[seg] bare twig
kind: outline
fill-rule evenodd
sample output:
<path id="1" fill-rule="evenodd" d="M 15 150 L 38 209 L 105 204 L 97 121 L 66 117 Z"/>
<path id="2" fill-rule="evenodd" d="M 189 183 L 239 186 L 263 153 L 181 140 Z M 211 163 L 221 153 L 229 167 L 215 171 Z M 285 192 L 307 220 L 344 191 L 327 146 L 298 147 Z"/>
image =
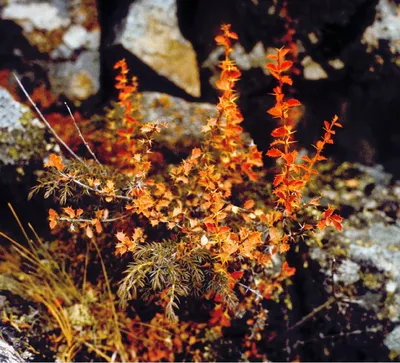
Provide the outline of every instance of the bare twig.
<path id="1" fill-rule="evenodd" d="M 113 195 L 102 191 L 102 190 L 95 188 L 91 187 L 88 185 L 83 183 L 64 173 L 60 171 L 58 171 L 63 177 L 69 179 L 75 183 L 76 184 L 88 190 L 90 190 L 101 195 L 112 197 L 117 199 L 132 200 L 134 199 L 128 196 L 118 195 Z"/>
<path id="2" fill-rule="evenodd" d="M 263 297 L 259 291 L 257 290 L 255 290 L 239 282 L 238 285 L 239 285 L 245 288 L 247 292 L 248 291 L 249 291 L 253 293 L 258 297 L 256 298 L 263 299 Z"/>
<path id="3" fill-rule="evenodd" d="M 287 329 L 285 333 L 286 333 L 295 329 L 296 329 L 302 325 L 321 311 L 327 308 L 331 305 L 337 301 L 335 297 L 331 297 L 324 303 L 320 305 L 314 309 L 308 314 L 305 316 L 299 321 Z"/>
<path id="4" fill-rule="evenodd" d="M 50 130 L 61 145 L 64 146 L 67 151 L 75 158 L 83 164 L 85 164 L 83 160 L 63 141 L 55 131 L 48 121 L 46 119 L 30 96 L 15 73 L 13 73 L 14 76 L 18 84 L 29 101 L 41 119 L 45 124 L 49 130 Z"/>
<path id="5" fill-rule="evenodd" d="M 296 349 L 299 345 L 304 345 L 308 343 L 317 342 L 321 341 L 322 340 L 331 340 L 342 337 L 347 337 L 351 335 L 355 335 L 372 333 L 376 333 L 382 330 L 382 326 L 377 325 L 379 326 L 367 327 L 362 330 L 357 330 L 346 332 L 341 332 L 337 334 L 330 335 L 326 335 L 326 336 L 322 333 L 316 338 L 303 341 L 299 340 L 295 343 L 293 347 Z"/>
<path id="6" fill-rule="evenodd" d="M 76 120 L 72 113 L 70 108 L 66 102 L 64 102 L 65 105 L 69 113 L 71 118 L 73 121 L 74 125 L 77 130 L 79 135 L 85 146 L 94 159 L 96 161 L 98 165 L 102 166 L 102 165 L 94 153 L 91 149 L 89 145 L 85 139 L 78 125 L 77 124 Z"/>
<path id="7" fill-rule="evenodd" d="M 334 277 L 335 274 L 336 260 L 335 258 L 332 259 L 331 268 L 331 275 L 332 293 L 334 298 L 337 298 L 336 293 L 336 287 Z"/>
<path id="8" fill-rule="evenodd" d="M 73 222 L 71 223 L 84 222 L 91 222 L 92 220 L 93 219 L 81 218 L 72 218 L 60 217 L 62 218 L 58 218 L 58 220 L 62 221 Z M 125 214 L 119 217 L 104 219 L 100 219 L 99 222 L 105 223 L 114 222 L 125 218 L 130 216 L 129 214 Z"/>
<path id="9" fill-rule="evenodd" d="M 287 328 L 287 329 L 284 333 L 279 335 L 280 338 L 281 337 L 286 336 L 289 332 L 298 328 L 310 319 L 323 310 L 327 308 L 337 301 L 336 297 L 331 297 L 324 303 L 320 305 L 314 309 L 295 324 Z M 274 336 L 274 337 L 270 339 L 270 342 L 274 340 L 278 336 Z"/>

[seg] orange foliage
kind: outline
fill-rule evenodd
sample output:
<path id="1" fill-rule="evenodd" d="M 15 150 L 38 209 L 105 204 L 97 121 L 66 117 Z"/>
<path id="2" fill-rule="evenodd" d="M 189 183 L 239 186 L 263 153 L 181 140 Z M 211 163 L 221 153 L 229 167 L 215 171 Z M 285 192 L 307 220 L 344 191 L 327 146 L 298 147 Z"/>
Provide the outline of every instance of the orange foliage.
<path id="1" fill-rule="evenodd" d="M 329 204 L 318 223 L 298 221 L 299 212 L 318 205 L 318 198 L 304 203 L 303 196 L 306 185 L 317 172 L 315 163 L 326 159 L 322 154 L 326 144 L 332 144 L 336 127 L 342 127 L 335 115 L 331 122 L 324 121 L 324 136 L 316 143 L 314 156 L 303 156 L 299 162 L 298 152 L 293 147 L 295 129 L 290 120 L 290 111 L 302 104 L 295 98 L 286 98 L 283 87 L 294 83 L 286 73 L 292 68 L 294 62 L 284 59 L 290 50 L 282 48 L 268 58 L 273 61 L 266 66 L 279 83 L 274 89 L 275 105 L 266 112 L 281 122 L 272 132 L 273 141 L 267 155 L 277 160 L 279 171 L 273 181 L 273 194 L 276 200 L 276 209 L 271 208 L 269 201 L 257 198 L 259 190 L 263 188 L 262 155 L 253 142 L 246 141 L 241 125 L 243 117 L 236 103 L 238 96 L 235 87 L 242 73 L 230 58 L 232 42 L 239 38 L 228 25 L 222 25 L 222 33 L 215 38 L 217 44 L 224 47 L 225 57 L 220 64 L 221 74 L 216 86 L 221 92 L 217 106 L 218 113 L 203 126 L 204 140 L 190 151 L 185 159 L 177 165 L 156 165 L 152 149 L 154 135 L 162 131 L 166 123 L 140 123 L 140 96 L 136 77 L 128 80 L 129 70 L 124 59 L 114 66 L 120 72 L 116 77 L 119 103 L 107 113 L 109 125 L 104 146 L 111 151 L 105 165 L 92 170 L 89 163 L 83 167 L 65 166 L 60 157 L 52 154 L 45 166 L 52 169 L 57 179 L 57 186 L 65 184 L 99 200 L 98 205 L 91 205 L 85 210 L 66 207 L 59 214 L 51 209 L 49 213 L 50 228 L 54 229 L 59 221 L 67 222 L 72 230 L 77 226 L 90 238 L 103 234 L 103 224 L 114 222 L 115 253 L 119 256 L 133 254 L 133 272 L 140 271 L 127 284 L 135 291 L 127 297 L 133 297 L 147 282 L 157 299 L 153 299 L 171 315 L 179 296 L 188 296 L 191 292 L 189 287 L 181 288 L 176 280 L 163 284 L 159 276 L 171 266 L 188 266 L 190 258 L 198 256 L 200 275 L 208 274 L 208 285 L 219 284 L 219 290 L 201 290 L 204 298 L 214 299 L 217 304 L 210 314 L 209 324 L 217 336 L 222 336 L 222 327 L 230 327 L 231 315 L 225 304 L 233 292 L 240 291 L 244 297 L 249 290 L 255 293 L 237 303 L 242 310 L 254 309 L 262 298 L 277 298 L 286 280 L 296 272 L 283 260 L 279 271 L 258 280 L 248 279 L 252 287 L 243 285 L 240 281 L 248 278 L 245 274 L 258 265 L 272 267 L 272 255 L 279 253 L 283 256 L 291 247 L 291 243 L 297 241 L 317 227 L 321 230 L 331 225 L 340 231 L 342 219 Z M 174 360 L 174 352 L 182 352 L 197 341 L 196 335 L 187 343 L 182 337 L 192 331 L 198 332 L 204 326 L 193 322 L 168 322 L 158 313 L 151 323 L 146 326 L 135 320 L 129 340 L 140 346 L 140 358 L 146 360 Z M 149 258 L 160 258 L 157 263 L 170 263 L 167 268 L 156 266 L 154 260 L 139 261 L 148 252 Z M 249 343 L 245 354 L 249 357 L 258 356 L 256 345 Z M 157 337 L 137 344 L 137 332 Z M 158 254 L 162 253 L 163 242 L 168 253 L 163 260 Z M 265 313 L 260 311 L 258 320 L 265 321 Z M 168 278 L 176 276 L 171 269 Z M 189 285 L 194 276 L 189 272 Z"/>
<path id="2" fill-rule="evenodd" d="M 301 158 L 303 163 L 297 162 L 298 154 L 297 150 L 291 150 L 291 146 L 294 142 L 292 136 L 295 132 L 292 125 L 288 124 L 288 112 L 290 108 L 302 105 L 297 99 L 291 99 L 285 100 L 285 95 L 283 91 L 284 84 L 292 85 L 292 81 L 290 77 L 283 74 L 291 68 L 293 63 L 284 59 L 289 50 L 282 48 L 277 50 L 277 54 L 268 56 L 275 63 L 270 63 L 266 66 L 270 71 L 272 76 L 278 80 L 278 86 L 274 88 L 275 105 L 267 111 L 272 116 L 279 119 L 282 125 L 271 132 L 271 134 L 275 139 L 271 144 L 271 148 L 268 150 L 267 155 L 281 160 L 281 172 L 275 176 L 273 184 L 278 206 L 282 207 L 285 217 L 295 220 L 295 216 L 298 211 L 305 206 L 302 200 L 302 194 L 307 182 L 311 180 L 312 175 L 318 174 L 314 166 L 317 161 L 327 160 L 321 154 L 326 144 L 333 144 L 332 135 L 335 134 L 334 127 L 343 127 L 337 122 L 338 118 L 335 114 L 331 122 L 324 121 L 324 128 L 325 134 L 315 145 L 316 153 L 312 158 L 305 156 Z M 334 224 L 332 219 L 323 218 L 318 224 L 318 228 L 323 229 L 324 224 L 332 224 L 339 230 L 341 230 L 339 215 Z M 281 247 L 281 251 L 287 251 L 287 246 Z M 283 240 L 287 234 L 282 235 Z"/>

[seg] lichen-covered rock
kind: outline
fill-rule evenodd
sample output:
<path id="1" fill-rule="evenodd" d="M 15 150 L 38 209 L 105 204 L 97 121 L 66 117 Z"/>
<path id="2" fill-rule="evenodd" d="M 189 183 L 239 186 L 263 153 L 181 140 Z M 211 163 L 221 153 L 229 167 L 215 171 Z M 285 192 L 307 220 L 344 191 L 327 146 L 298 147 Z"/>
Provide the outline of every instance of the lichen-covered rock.
<path id="1" fill-rule="evenodd" d="M 273 48 L 264 49 L 265 48 L 261 41 L 256 43 L 250 52 L 246 52 L 245 48 L 239 43 L 235 43 L 233 46 L 233 50 L 230 56 L 236 63 L 241 70 L 249 70 L 253 68 L 260 68 L 266 76 L 270 74 L 269 70 L 265 67 L 267 55 L 276 53 Z M 216 47 L 209 55 L 202 65 L 203 68 L 209 68 L 213 73 L 209 83 L 214 84 L 219 79 L 220 73 L 219 62 L 220 64 L 220 58 L 224 52 L 223 47 Z"/>
<path id="2" fill-rule="evenodd" d="M 94 0 L 85 1 L 81 0 L 75 1 L 73 7 L 66 2 L 62 2 L 54 0 L 21 2 L 20 1 L 10 0 L 3 9 L 1 14 L 3 19 L 12 20 L 22 27 L 24 35 L 31 44 L 43 53 L 48 53 L 52 59 L 71 58 L 73 51 L 86 49 L 97 50 L 100 44 L 100 30 L 97 18 L 97 6 Z"/>
<path id="3" fill-rule="evenodd" d="M 313 246 L 310 255 L 312 259 L 318 261 L 321 270 L 327 277 L 326 288 L 331 290 L 333 259 L 337 260 L 333 275 L 337 291 L 341 297 L 347 297 L 348 301 L 371 311 L 378 320 L 387 320 L 393 322 L 400 322 L 400 181 L 394 184 L 390 183 L 391 176 L 383 171 L 380 166 L 368 167 L 356 164 L 346 163 L 331 175 L 337 180 L 335 188 L 336 193 L 322 191 L 323 195 L 331 197 L 349 213 L 344 220 L 342 233 L 327 231 L 320 233 L 319 238 L 326 241 L 323 247 Z"/>
<path id="4" fill-rule="evenodd" d="M 48 64 L 48 75 L 53 93 L 57 95 L 64 94 L 71 100 L 84 100 L 97 93 L 100 88 L 99 73 L 100 75 L 99 53 L 95 51 L 84 51 L 74 60 Z"/>
<path id="5" fill-rule="evenodd" d="M 336 272 L 334 276 L 335 281 L 339 281 L 344 283 L 344 285 L 348 285 L 353 284 L 359 280 L 360 278 L 359 269 L 360 271 L 360 266 L 356 263 L 350 260 L 345 259 L 347 260 L 342 261 Z"/>
<path id="6" fill-rule="evenodd" d="M 329 78 L 326 72 L 322 67 L 322 66 L 314 61 L 313 60 L 310 56 L 305 56 L 301 63 L 304 68 L 303 70 L 304 78 L 307 80 L 314 80 L 312 81 Z"/>
<path id="7" fill-rule="evenodd" d="M 366 29 L 363 35 L 362 41 L 367 44 L 371 48 L 379 48 L 379 40 L 388 40 L 390 44 L 393 53 L 400 54 L 400 18 L 399 14 L 400 8 L 400 4 L 396 4 L 396 1 L 384 0 L 380 0 L 376 8 L 377 12 L 376 18 L 373 24 Z"/>
<path id="8" fill-rule="evenodd" d="M 41 158 L 44 154 L 46 148 L 46 144 L 44 138 L 44 126 L 38 119 L 34 117 L 28 107 L 15 101 L 8 91 L 0 87 L 0 167 L 8 165 L 19 167 L 26 165 L 33 160 Z"/>
<path id="9" fill-rule="evenodd" d="M 387 347 L 392 351 L 396 352 L 396 353 L 400 354 L 400 326 L 398 326 L 392 331 L 388 334 L 384 342 Z"/>
<path id="10" fill-rule="evenodd" d="M 59 6 L 61 3 L 57 4 L 34 2 L 26 3 L 22 3 L 15 1 L 9 1 L 3 10 L 2 15 L 3 19 L 10 19 L 16 21 L 24 30 L 28 34 L 36 30 L 49 31 L 67 27 L 70 23 L 70 19 L 66 18 L 66 9 Z"/>
<path id="11" fill-rule="evenodd" d="M 117 31 L 117 35 L 115 40 L 115 44 L 121 44 L 127 50 L 136 56 L 143 62 L 152 68 L 159 74 L 165 77 L 192 96 L 200 97 L 200 85 L 199 72 L 197 64 L 196 55 L 190 42 L 184 38 L 179 29 L 177 14 L 177 7 L 176 0 L 137 0 L 131 4 L 123 26 L 121 31 Z"/>
<path id="12" fill-rule="evenodd" d="M 72 3 L 53 0 L 24 2 L 9 0 L 0 13 L 3 20 L 12 20 L 22 28 L 22 36 L 42 55 L 39 61 L 35 55 L 32 59 L 32 52 L 27 49 L 14 49 L 13 56 L 19 55 L 24 62 L 28 61 L 40 66 L 48 76 L 52 92 L 56 95 L 65 94 L 70 100 L 79 102 L 85 100 L 99 91 L 100 66 L 99 68 L 100 27 L 98 21 L 96 0 L 77 0 Z"/>

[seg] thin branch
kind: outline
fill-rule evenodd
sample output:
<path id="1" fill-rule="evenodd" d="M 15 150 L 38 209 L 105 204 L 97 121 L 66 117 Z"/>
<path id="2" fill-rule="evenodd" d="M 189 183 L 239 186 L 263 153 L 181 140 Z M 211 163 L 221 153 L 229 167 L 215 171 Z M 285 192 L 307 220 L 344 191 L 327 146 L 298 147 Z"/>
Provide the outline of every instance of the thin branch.
<path id="1" fill-rule="evenodd" d="M 83 160 L 62 140 L 49 123 L 39 109 L 35 103 L 31 98 L 19 79 L 15 73 L 13 73 L 13 75 L 23 92 L 41 119 L 45 124 L 47 127 L 53 134 L 60 144 L 64 146 L 67 151 L 75 158 L 83 164 L 85 164 Z"/>
<path id="2" fill-rule="evenodd" d="M 327 308 L 337 301 L 336 297 L 331 297 L 324 303 L 318 306 L 296 323 L 288 328 L 286 331 L 279 335 L 279 339 L 280 338 L 287 335 L 289 332 L 298 328 L 305 323 L 310 319 L 323 310 Z M 274 336 L 268 341 L 270 342 L 274 340 L 278 336 Z"/>
<path id="3" fill-rule="evenodd" d="M 79 218 L 71 218 L 61 217 L 57 219 L 61 221 L 76 222 L 91 222 L 92 220 L 93 219 Z M 123 216 L 113 218 L 105 219 L 100 219 L 99 222 L 105 223 L 114 222 L 125 218 L 131 216 L 127 214 L 121 215 Z"/>
<path id="4" fill-rule="evenodd" d="M 68 110 L 69 113 L 71 118 L 73 121 L 74 125 L 77 130 L 79 135 L 85 146 L 94 159 L 97 163 L 98 165 L 102 166 L 102 165 L 94 153 L 91 149 L 89 145 L 85 139 L 78 125 L 77 124 L 76 120 L 72 113 L 70 108 L 66 102 L 64 102 L 65 105 Z"/>
<path id="5" fill-rule="evenodd" d="M 91 187 L 88 185 L 83 183 L 64 173 L 60 171 L 58 171 L 63 177 L 69 179 L 75 183 L 76 184 L 88 190 L 90 190 L 101 195 L 112 197 L 117 199 L 132 200 L 134 199 L 128 196 L 118 195 L 114 195 L 107 193 L 103 192 L 103 191 L 96 188 Z"/>
<path id="6" fill-rule="evenodd" d="M 320 333 L 320 336 L 316 338 L 302 341 L 300 340 L 296 341 L 296 343 L 292 346 L 296 349 L 299 345 L 304 345 L 309 343 L 318 342 L 324 340 L 331 340 L 342 337 L 347 337 L 351 335 L 358 335 L 366 333 L 366 334 L 371 333 L 376 333 L 382 330 L 382 326 L 377 325 L 379 326 L 367 327 L 362 330 L 357 330 L 346 332 L 341 332 L 337 334 L 329 335 L 323 335 L 323 333 Z"/>
<path id="7" fill-rule="evenodd" d="M 257 298 L 263 299 L 264 298 L 258 290 L 255 290 L 239 282 L 238 285 L 239 285 L 245 288 L 247 292 L 248 291 L 249 291 L 253 293 L 257 296 Z"/>
<path id="8" fill-rule="evenodd" d="M 308 314 L 305 316 L 299 321 L 287 329 L 285 333 L 286 333 L 295 329 L 296 329 L 302 325 L 321 311 L 328 307 L 337 301 L 338 300 L 334 297 L 329 298 L 324 304 L 320 305 L 314 309 Z"/>
<path id="9" fill-rule="evenodd" d="M 334 298 L 337 298 L 336 293 L 336 286 L 334 277 L 335 275 L 336 263 L 336 259 L 334 258 L 332 259 L 331 268 L 331 275 L 332 293 Z"/>

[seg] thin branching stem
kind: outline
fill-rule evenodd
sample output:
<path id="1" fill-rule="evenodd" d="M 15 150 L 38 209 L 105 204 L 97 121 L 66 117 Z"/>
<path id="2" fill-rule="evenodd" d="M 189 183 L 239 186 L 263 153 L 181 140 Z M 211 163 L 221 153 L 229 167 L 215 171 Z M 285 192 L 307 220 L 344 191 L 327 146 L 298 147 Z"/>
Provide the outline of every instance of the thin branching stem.
<path id="1" fill-rule="evenodd" d="M 71 223 L 78 222 L 92 222 L 92 219 L 82 218 L 73 218 L 61 217 L 57 219 L 61 221 L 73 222 Z M 104 219 L 100 219 L 99 222 L 105 223 L 114 222 L 125 218 L 130 216 L 129 214 L 125 214 L 119 217 Z"/>
<path id="2" fill-rule="evenodd" d="M 19 79 L 15 73 L 13 73 L 14 76 L 18 84 L 29 101 L 43 122 L 44 122 L 47 127 L 53 134 L 60 144 L 64 146 L 67 151 L 76 159 L 83 164 L 85 164 L 84 160 L 79 157 L 59 136 L 44 116 L 41 112 L 40 110 L 32 99 Z"/>
<path id="3" fill-rule="evenodd" d="M 239 285 L 245 288 L 247 292 L 248 291 L 249 291 L 253 293 L 258 297 L 256 298 L 262 299 L 264 298 L 258 290 L 255 290 L 246 285 L 243 284 L 239 282 L 238 285 Z"/>
<path id="4" fill-rule="evenodd" d="M 96 188 L 91 187 L 88 185 L 78 180 L 77 180 L 70 176 L 60 171 L 58 171 L 63 177 L 71 180 L 72 181 L 76 184 L 88 190 L 90 190 L 101 195 L 112 197 L 117 199 L 132 200 L 134 199 L 128 196 L 118 195 L 112 195 Z"/>
<path id="5" fill-rule="evenodd" d="M 80 137 L 84 144 L 87 149 L 99 166 L 103 166 L 102 165 L 94 153 L 91 149 L 89 145 L 83 135 L 79 127 L 73 114 L 72 113 L 70 108 L 66 102 L 64 102 L 65 105 L 69 113 L 71 118 L 73 121 L 74 125 L 77 130 Z"/>

